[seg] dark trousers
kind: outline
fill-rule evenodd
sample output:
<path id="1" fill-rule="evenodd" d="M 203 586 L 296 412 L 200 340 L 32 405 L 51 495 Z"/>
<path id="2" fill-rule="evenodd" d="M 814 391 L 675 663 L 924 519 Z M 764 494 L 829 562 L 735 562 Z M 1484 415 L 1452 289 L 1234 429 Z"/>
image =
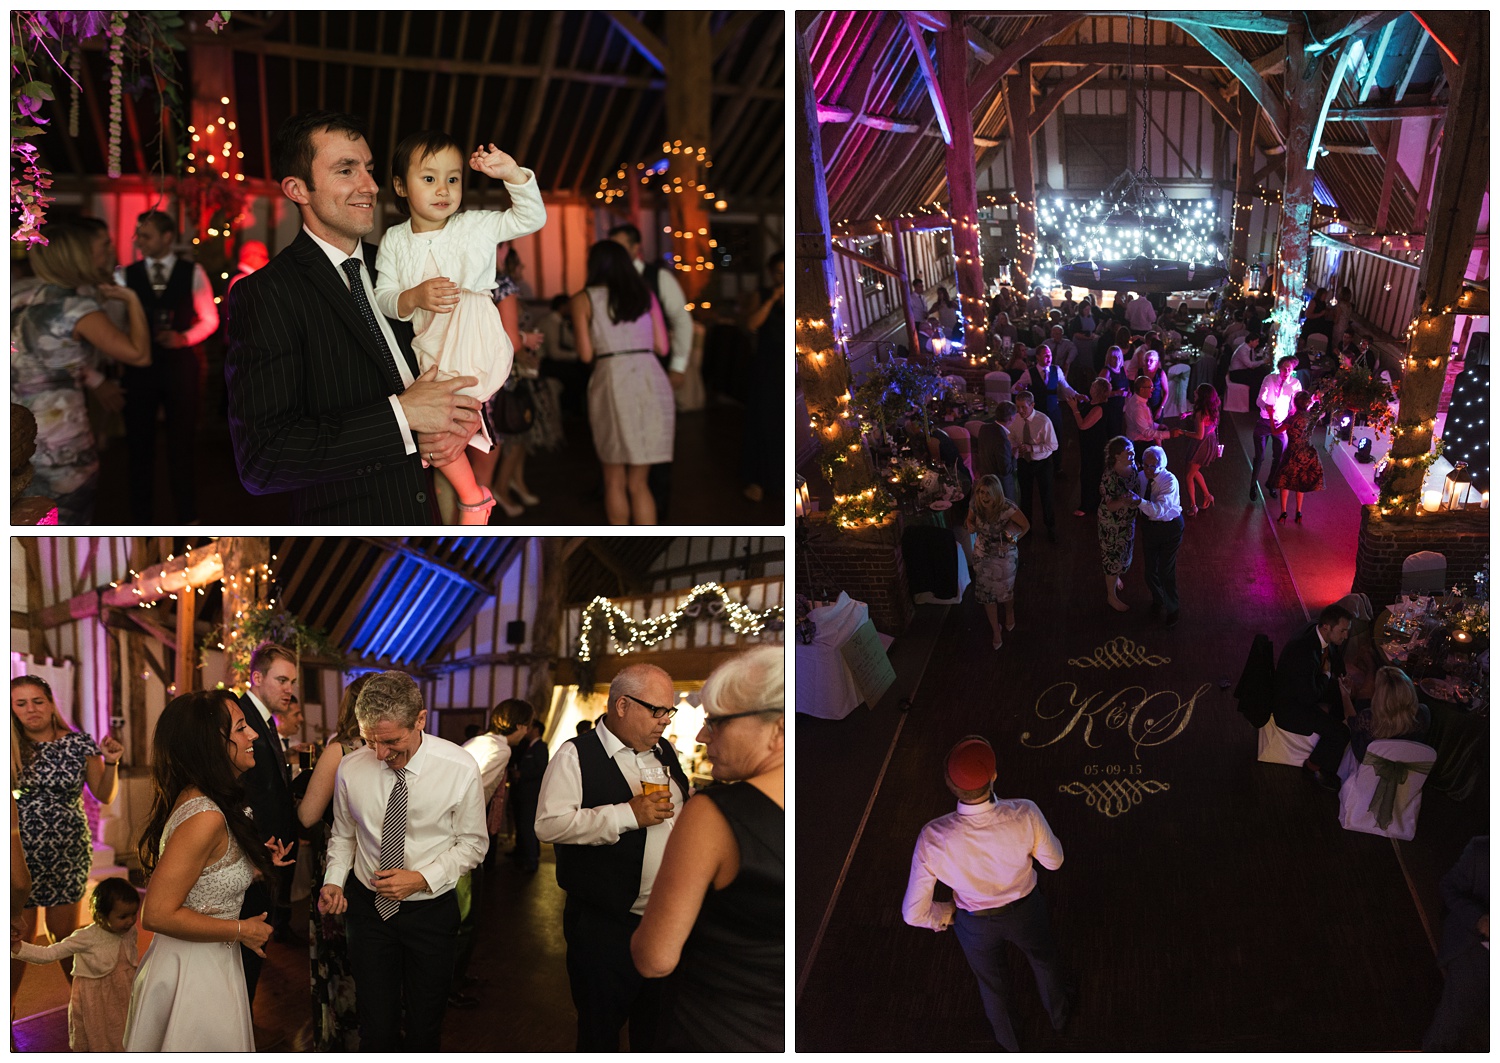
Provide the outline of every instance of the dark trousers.
<path id="1" fill-rule="evenodd" d="M 538 870 L 540 855 L 540 844 L 535 831 L 535 820 L 539 802 L 540 780 L 523 780 L 512 785 L 513 810 L 515 819 L 515 850 L 516 858 L 523 868 L 530 871 Z"/>
<path id="2" fill-rule="evenodd" d="M 1274 473 L 1281 461 L 1287 440 L 1286 433 L 1271 433 L 1271 423 L 1264 416 L 1257 418 L 1254 434 L 1254 453 L 1251 478 L 1253 491 L 1254 481 L 1258 479 L 1261 461 L 1267 447 L 1267 439 L 1271 442 L 1272 455 L 1270 465 L 1267 471 L 1267 477 Z"/>
<path id="3" fill-rule="evenodd" d="M 453 977 L 459 921 L 457 897 L 452 891 L 427 902 L 404 901 L 394 917 L 384 921 L 374 907 L 375 894 L 351 873 L 344 888 L 347 900 L 346 929 L 351 970 L 355 979 L 361 1051 L 438 1050 L 441 1025 Z"/>
<path id="4" fill-rule="evenodd" d="M 1153 599 L 1169 617 L 1179 611 L 1176 575 L 1176 562 L 1184 530 L 1184 521 L 1180 515 L 1169 521 L 1146 520 L 1143 514 L 1140 522 L 1144 551 L 1144 577 Z"/>
<path id="5" fill-rule="evenodd" d="M 455 989 L 459 988 L 465 976 L 477 942 L 477 932 L 480 923 L 485 883 L 485 868 L 483 862 L 468 874 L 468 891 L 469 901 L 467 913 L 460 911 L 460 919 L 454 971 Z"/>
<path id="6" fill-rule="evenodd" d="M 1445 967 L 1446 979 L 1440 1001 L 1431 1024 L 1424 1037 L 1422 1048 L 1424 1052 L 1483 1050 L 1488 1047 L 1489 950 L 1476 944 L 1449 961 Z"/>
<path id="7" fill-rule="evenodd" d="M 620 1030 L 630 1022 L 629 1048 L 634 1053 L 654 1047 L 660 1009 L 659 985 L 642 977 L 636 969 L 630 951 L 630 939 L 641 918 L 629 912 L 615 913 L 568 896 L 563 915 L 563 930 L 567 948 L 566 964 L 574 1003 L 578 1016 L 578 1051 L 618 1051 Z"/>
<path id="8" fill-rule="evenodd" d="M 954 929 L 967 960 L 978 981 L 982 1000 L 997 1042 L 1009 1052 L 1019 1051 L 1008 1007 L 1005 943 L 1010 942 L 1022 951 L 1032 968 L 1044 1006 L 1055 1028 L 1061 1024 L 1068 1008 L 1066 980 L 1053 937 L 1047 903 L 1038 887 L 1019 901 L 987 914 L 956 911 Z"/>
<path id="9" fill-rule="evenodd" d="M 1348 727 L 1340 717 L 1341 707 L 1329 706 L 1332 712 L 1326 712 L 1321 708 L 1298 707 L 1277 707 L 1274 712 L 1276 723 L 1281 730 L 1301 735 L 1318 735 L 1318 741 L 1310 757 L 1312 763 L 1330 775 L 1336 774 L 1350 740 Z"/>
<path id="10" fill-rule="evenodd" d="M 1020 459 L 1017 463 L 1018 504 L 1023 514 L 1030 522 L 1033 484 L 1040 497 L 1043 521 L 1048 529 L 1055 528 L 1054 495 L 1054 470 L 1050 458 L 1039 461 Z"/>
<path id="11" fill-rule="evenodd" d="M 151 367 L 127 367 L 123 373 L 125 400 L 123 415 L 126 429 L 131 517 L 133 523 L 144 525 L 160 522 L 153 505 L 157 443 L 157 411 L 165 407 L 169 480 L 173 498 L 175 520 L 182 522 L 196 520 L 195 459 L 197 447 L 196 434 L 206 372 L 206 359 L 201 347 L 170 350 L 154 347 Z"/>
<path id="12" fill-rule="evenodd" d="M 238 919 L 244 920 L 265 913 L 269 919 L 273 906 L 273 898 L 272 889 L 265 880 L 258 878 L 247 887 Z M 240 945 L 248 997 L 253 1008 L 256 988 L 264 959 L 244 945 Z"/>

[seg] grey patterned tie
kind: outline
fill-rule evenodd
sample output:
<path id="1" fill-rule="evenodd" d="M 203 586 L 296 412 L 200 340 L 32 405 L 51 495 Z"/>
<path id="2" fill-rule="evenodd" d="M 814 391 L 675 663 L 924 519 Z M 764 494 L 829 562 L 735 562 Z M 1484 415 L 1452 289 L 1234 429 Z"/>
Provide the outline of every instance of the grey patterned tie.
<path id="1" fill-rule="evenodd" d="M 342 263 L 356 307 L 384 356 L 387 368 L 398 394 L 404 390 L 404 385 L 392 351 L 386 342 L 378 323 L 373 309 L 366 295 L 360 272 L 362 262 L 357 258 L 349 258 Z"/>
<path id="2" fill-rule="evenodd" d="M 390 795 L 381 831 L 380 871 L 403 869 L 405 862 L 405 835 L 408 817 L 408 794 L 406 778 L 406 769 L 394 769 L 395 785 Z M 375 902 L 376 910 L 383 920 L 388 920 L 398 912 L 401 902 L 392 898 L 377 896 Z"/>
<path id="3" fill-rule="evenodd" d="M 159 294 L 166 290 L 168 279 L 164 262 L 160 261 L 151 262 L 151 285 L 155 293 Z"/>

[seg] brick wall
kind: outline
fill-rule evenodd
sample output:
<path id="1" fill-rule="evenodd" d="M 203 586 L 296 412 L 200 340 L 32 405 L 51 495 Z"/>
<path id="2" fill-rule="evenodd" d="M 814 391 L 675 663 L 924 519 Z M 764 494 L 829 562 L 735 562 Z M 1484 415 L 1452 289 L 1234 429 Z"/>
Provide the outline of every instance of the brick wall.
<path id="1" fill-rule="evenodd" d="M 1457 513 L 1433 513 L 1420 516 L 1379 516 L 1377 506 L 1367 505 L 1362 510 L 1353 591 L 1368 594 L 1376 609 L 1397 600 L 1400 594 L 1402 562 L 1411 554 L 1425 549 L 1442 553 L 1447 561 L 1446 586 L 1469 582 L 1474 574 L 1485 566 L 1489 556 L 1489 512 L 1484 510 L 1470 510 Z"/>
<path id="2" fill-rule="evenodd" d="M 827 589 L 846 592 L 851 598 L 865 602 L 877 631 L 896 637 L 903 633 L 915 613 L 900 547 L 901 525 L 898 517 L 879 527 L 851 531 L 837 530 L 825 518 L 811 520 L 809 539 L 798 542 L 796 591 L 808 595 Z"/>

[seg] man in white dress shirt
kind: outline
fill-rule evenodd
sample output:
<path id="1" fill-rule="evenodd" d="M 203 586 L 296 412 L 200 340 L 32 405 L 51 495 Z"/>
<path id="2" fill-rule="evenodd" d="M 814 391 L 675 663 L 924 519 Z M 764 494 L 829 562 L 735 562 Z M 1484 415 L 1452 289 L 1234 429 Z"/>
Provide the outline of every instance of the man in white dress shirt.
<path id="1" fill-rule="evenodd" d="M 1144 519 L 1141 526 L 1144 554 L 1144 576 L 1153 599 L 1150 611 L 1151 617 L 1161 617 L 1168 629 L 1176 628 L 1179 617 L 1179 602 L 1176 580 L 1176 560 L 1183 536 L 1184 524 L 1177 478 L 1168 470 L 1165 451 L 1159 446 L 1148 446 L 1141 455 L 1139 513 Z"/>
<path id="2" fill-rule="evenodd" d="M 488 846 L 479 766 L 460 746 L 424 732 L 426 720 L 420 690 L 409 675 L 389 670 L 369 678 L 354 708 L 366 746 L 345 756 L 339 765 L 333 798 L 334 822 L 319 905 L 323 913 L 345 913 L 350 964 L 355 979 L 362 1051 L 437 1050 L 442 1019 L 453 978 L 460 913 L 454 887 L 460 877 L 482 861 Z"/>
<path id="3" fill-rule="evenodd" d="M 1155 328 L 1158 316 L 1157 311 L 1145 295 L 1137 295 L 1125 306 L 1125 314 L 1126 320 L 1133 333 L 1142 334 Z"/>
<path id="4" fill-rule="evenodd" d="M 196 432 L 207 369 L 206 353 L 202 345 L 218 330 L 220 320 L 212 288 L 203 267 L 174 253 L 178 234 L 176 220 L 162 211 L 150 210 L 139 215 L 134 241 L 143 258 L 125 269 L 125 282 L 140 298 L 152 335 L 152 363 L 145 367 L 126 367 L 123 372 L 132 523 L 141 524 L 161 523 L 153 505 L 158 433 L 158 412 L 165 410 L 168 470 L 176 520 L 180 523 L 196 522 Z"/>
<path id="5" fill-rule="evenodd" d="M 1074 997 L 1057 954 L 1046 901 L 1039 889 L 1033 859 L 1049 870 L 1059 869 L 1064 851 L 1037 805 L 1028 799 L 997 799 L 992 791 L 997 775 L 994 751 L 986 739 L 969 735 L 951 749 L 945 761 L 945 782 L 959 801 L 957 811 L 930 821 L 922 830 L 916 844 L 901 912 L 906 923 L 940 932 L 952 926 L 978 983 L 983 1004 L 997 1042 L 1009 1052 L 1019 1051 L 1010 1017 L 1004 942 L 1010 941 L 1027 956 L 1053 1028 L 1062 1031 L 1070 1016 Z M 953 901 L 937 903 L 932 896 L 938 880 L 952 888 Z"/>
<path id="6" fill-rule="evenodd" d="M 1302 388 L 1301 381 L 1294 375 L 1300 361 L 1296 355 L 1285 355 L 1276 362 L 1276 373 L 1267 376 L 1261 385 L 1256 402 L 1258 417 L 1254 432 L 1254 450 L 1249 496 L 1249 501 L 1254 502 L 1261 461 L 1268 438 L 1272 444 L 1272 457 L 1268 472 L 1273 475 L 1280 463 L 1287 440 L 1285 430 L 1275 430 L 1287 421 L 1292 411 L 1292 399 Z"/>
<path id="7" fill-rule="evenodd" d="M 1013 396 L 1017 411 L 1007 427 L 1017 460 L 1017 502 L 1024 515 L 1030 520 L 1033 485 L 1039 495 L 1048 542 L 1057 543 L 1053 495 L 1054 471 L 1050 458 L 1058 449 L 1058 440 L 1051 422 L 1046 415 L 1037 411 L 1033 394 L 1029 391 L 1020 391 Z"/>
<path id="8" fill-rule="evenodd" d="M 691 791 L 672 747 L 661 738 L 676 711 L 672 678 L 658 666 L 642 663 L 622 668 L 610 685 L 607 710 L 593 728 L 561 746 L 543 776 L 536 821 L 536 837 L 555 846 L 558 884 L 568 892 L 563 921 L 569 979 L 578 1018 L 578 1051 L 617 1051 L 621 1029 L 629 1021 L 631 1051 L 653 1048 L 660 1005 L 657 988 L 638 975 L 630 951 L 630 939 L 646 907 L 676 811 L 681 809 Z M 648 794 L 642 791 L 643 770 L 666 775 L 668 790 Z"/>

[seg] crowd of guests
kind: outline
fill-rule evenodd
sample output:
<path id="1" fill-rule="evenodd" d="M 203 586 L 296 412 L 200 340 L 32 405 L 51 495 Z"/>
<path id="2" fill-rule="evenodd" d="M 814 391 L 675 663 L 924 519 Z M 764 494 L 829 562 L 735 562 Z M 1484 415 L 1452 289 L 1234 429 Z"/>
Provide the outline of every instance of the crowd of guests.
<path id="1" fill-rule="evenodd" d="M 13 267 L 11 290 L 12 401 L 30 409 L 38 426 L 32 478 L 24 494 L 54 501 L 63 524 L 94 523 L 101 447 L 122 435 L 127 449 L 130 520 L 141 525 L 157 522 L 168 509 L 179 524 L 199 521 L 199 438 L 216 336 L 236 337 L 232 299 L 218 296 L 203 267 L 177 250 L 183 239 L 173 216 L 155 208 L 140 214 L 133 238 L 138 259 L 122 268 L 107 226 L 96 218 L 60 218 L 47 224 L 47 239 Z M 669 500 L 678 404 L 702 406 L 702 378 L 688 373 L 696 349 L 701 363 L 706 325 L 695 321 L 672 271 L 642 257 L 640 230 L 626 223 L 590 249 L 584 291 L 555 299 L 546 315 L 533 311 L 523 261 L 509 240 L 494 246 L 493 289 L 482 292 L 499 310 L 494 344 L 515 354 L 502 388 L 481 405 L 485 434 L 494 446 L 463 449 L 471 475 L 459 479 L 486 497 L 476 504 L 440 478 L 435 498 L 445 524 L 488 520 L 492 508 L 514 520 L 541 501 L 526 477 L 527 457 L 562 446 L 569 416 L 586 415 L 602 474 L 604 511 L 609 523 L 655 523 Z M 734 319 L 735 347 L 747 346 L 730 390 L 746 403 L 741 475 L 746 496 L 757 502 L 779 483 L 781 470 L 783 269 L 779 252 L 766 265 L 772 282 L 750 293 L 742 315 Z M 232 292 L 271 261 L 263 242 L 245 241 L 224 292 Z M 156 498 L 163 459 L 170 499 Z"/>
<path id="2" fill-rule="evenodd" d="M 302 841 L 315 892 L 308 911 L 313 1047 L 318 1050 L 436 1050 L 446 1008 L 478 1005 L 469 971 L 485 913 L 483 873 L 512 819 L 516 838 L 510 857 L 525 875 L 541 866 L 540 842 L 551 842 L 566 902 L 561 921 L 581 1049 L 615 1050 L 627 1026 L 631 1050 L 782 1051 L 784 1044 L 784 663 L 778 645 L 748 650 L 713 671 L 700 692 L 706 720 L 699 736 L 715 782 L 693 790 L 664 731 L 677 711 L 673 680 L 654 664 L 631 664 L 615 675 L 604 713 L 549 756 L 541 722 L 527 701 L 508 698 L 493 709 L 483 730 L 461 746 L 430 734 L 420 688 L 401 671 L 363 674 L 343 692 L 336 733 L 294 780 L 282 721 L 295 713 L 295 658 L 284 648 L 269 643 L 255 650 L 247 692 L 199 691 L 174 698 L 161 713 L 150 745 L 153 803 L 136 851 L 148 880 L 144 896 L 125 878 L 94 883 L 90 925 L 79 929 L 92 849 L 80 791 L 112 801 L 121 745 L 109 737 L 99 744 L 65 724 L 44 681 L 28 675 L 13 681 L 12 775 L 19 821 L 13 833 L 12 998 L 27 964 L 63 961 L 72 983 L 68 1033 L 73 1051 L 249 1051 L 269 1043 L 251 1019 L 256 984 L 269 942 L 286 939 L 290 877 Z M 36 945 L 36 910 L 46 910 L 47 945 Z M 154 935 L 140 957 L 137 925 Z"/>

